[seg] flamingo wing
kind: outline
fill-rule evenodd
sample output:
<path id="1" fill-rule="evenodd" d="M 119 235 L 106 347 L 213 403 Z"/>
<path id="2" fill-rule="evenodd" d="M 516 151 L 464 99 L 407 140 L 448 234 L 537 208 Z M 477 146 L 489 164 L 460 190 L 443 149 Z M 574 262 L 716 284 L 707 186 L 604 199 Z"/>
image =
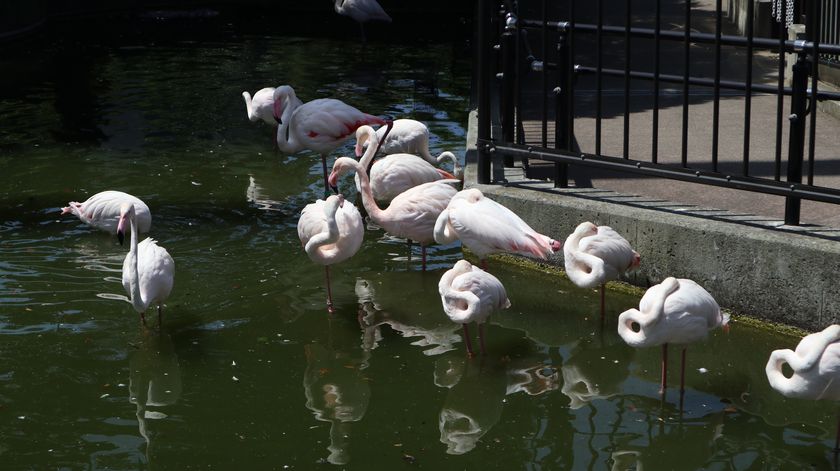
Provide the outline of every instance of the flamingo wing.
<path id="1" fill-rule="evenodd" d="M 386 215 L 385 220 L 375 221 L 387 231 L 394 235 L 411 239 L 423 244 L 434 242 L 433 231 L 438 215 L 444 210 L 457 191 L 452 185 L 460 182 L 456 180 L 439 180 L 414 187 L 400 194 L 392 200 L 390 205 L 385 211 Z"/>
<path id="2" fill-rule="evenodd" d="M 634 252 L 628 241 L 610 227 L 606 226 L 598 226 L 596 235 L 585 237 L 581 239 L 578 247 L 579 251 L 593 255 L 603 260 L 605 264 L 614 270 L 618 273 L 623 273 L 629 268 L 633 261 L 634 257 Z"/>
<path id="3" fill-rule="evenodd" d="M 336 245 L 339 254 L 336 256 L 335 263 L 345 260 L 356 254 L 362 245 L 364 234 L 364 228 L 363 219 L 357 208 L 350 201 L 345 201 L 343 205 L 336 213 L 336 220 L 339 230 L 340 237 Z"/>
<path id="4" fill-rule="evenodd" d="M 387 154 L 405 153 L 420 154 L 425 150 L 428 152 L 429 137 L 429 130 L 424 124 L 418 121 L 409 119 L 398 119 L 393 122 L 393 126 L 386 140 L 381 146 L 381 150 Z M 381 141 L 385 134 L 386 128 L 381 126 L 376 132 L 378 138 Z"/>
<path id="5" fill-rule="evenodd" d="M 441 175 L 436 168 L 421 158 L 411 154 L 401 153 L 388 155 L 384 158 L 375 161 L 370 173 L 371 185 L 376 200 L 383 201 L 390 200 L 408 189 L 425 183 L 442 179 Z"/>
<path id="6" fill-rule="evenodd" d="M 296 109 L 292 116 L 292 121 L 290 126 L 300 141 L 307 143 L 306 147 L 312 150 L 323 153 L 331 150 L 341 142 L 352 136 L 361 125 L 385 124 L 385 121 L 377 117 L 364 113 L 353 107 L 335 99 L 317 99 L 302 105 Z"/>
<path id="7" fill-rule="evenodd" d="M 170 295 L 174 282 L 174 261 L 165 248 L 158 245 L 154 239 L 146 238 L 138 244 L 138 251 L 137 255 L 140 291 L 143 304 L 147 306 L 161 303 Z"/>
<path id="8" fill-rule="evenodd" d="M 151 214 L 147 205 L 137 197 L 120 191 L 108 190 L 93 195 L 82 203 L 71 202 L 67 212 L 73 213 L 83 222 L 115 235 L 120 214 L 120 206 L 125 202 L 130 202 L 134 205 L 137 225 L 139 232 L 148 232 L 151 225 Z"/>
<path id="9" fill-rule="evenodd" d="M 298 221 L 297 227 L 298 235 L 302 245 L 306 246 L 307 242 L 315 235 L 327 231 L 327 224 L 324 210 L 326 202 L 320 199 L 305 206 Z"/>

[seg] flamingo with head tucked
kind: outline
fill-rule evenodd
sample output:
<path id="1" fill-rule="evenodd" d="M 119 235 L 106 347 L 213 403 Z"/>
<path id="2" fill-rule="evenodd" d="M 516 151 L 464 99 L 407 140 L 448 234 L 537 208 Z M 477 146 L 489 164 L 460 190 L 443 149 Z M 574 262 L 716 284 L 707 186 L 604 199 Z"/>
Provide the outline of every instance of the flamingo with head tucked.
<path id="1" fill-rule="evenodd" d="M 377 202 L 384 203 L 390 202 L 396 196 L 406 190 L 424 183 L 444 179 L 455 179 L 455 177 L 447 172 L 437 168 L 415 155 L 404 153 L 398 153 L 387 155 L 374 161 L 374 156 L 381 147 L 377 134 L 370 134 L 370 144 L 359 162 L 363 168 L 368 169 L 370 184 L 374 198 Z M 357 191 L 361 192 L 360 177 L 356 173 L 355 179 Z M 357 132 L 357 136 L 362 128 L 372 129 L 368 126 L 362 126 Z M 383 126 L 382 131 L 388 130 Z"/>
<path id="2" fill-rule="evenodd" d="M 482 265 L 486 265 L 486 256 L 492 253 L 504 252 L 536 257 L 544 260 L 561 248 L 561 243 L 534 230 L 517 215 L 509 209 L 487 197 L 479 189 L 471 188 L 459 192 L 452 198 L 444 211 L 439 216 L 434 227 L 434 237 L 437 242 L 443 244 L 450 243 L 458 239 L 480 258 Z"/>
<path id="3" fill-rule="evenodd" d="M 452 321 L 463 325 L 465 343 L 469 356 L 473 354 L 468 328 L 468 324 L 475 321 L 478 325 L 481 352 L 484 356 L 486 352 L 484 337 L 484 323 L 492 312 L 510 307 L 510 303 L 503 285 L 496 277 L 475 266 L 464 260 L 460 260 L 440 278 L 438 287 L 445 313 Z"/>
<path id="4" fill-rule="evenodd" d="M 664 394 L 667 382 L 667 347 L 669 343 L 689 344 L 706 338 L 710 330 L 721 327 L 728 331 L 729 315 L 722 312 L 711 294 L 692 280 L 669 277 L 659 284 L 648 289 L 640 301 L 639 309 L 629 309 L 618 316 L 618 333 L 627 344 L 634 347 L 662 346 L 662 377 L 660 394 Z M 682 350 L 681 385 L 681 398 L 684 391 L 685 346 Z"/>
<path id="5" fill-rule="evenodd" d="M 773 351 L 766 365 L 765 372 L 771 387 L 787 397 L 814 400 L 840 400 L 840 324 L 827 327 L 823 331 L 805 336 L 793 351 L 786 349 Z M 782 369 L 786 362 L 793 371 L 791 377 L 786 377 Z M 835 450 L 840 449 L 840 420 L 838 420 L 838 433 L 835 443 Z"/>
<path id="6" fill-rule="evenodd" d="M 69 206 L 62 208 L 61 214 L 72 214 L 78 217 L 81 221 L 98 229 L 106 231 L 116 235 L 121 213 L 122 204 L 127 202 L 132 204 L 134 208 L 137 229 L 141 232 L 149 232 L 151 224 L 151 214 L 148 206 L 140 199 L 132 195 L 119 191 L 108 190 L 95 194 L 82 203 L 75 202 L 68 202 Z"/>
<path id="7" fill-rule="evenodd" d="M 374 199 L 367 173 L 359 162 L 349 157 L 341 157 L 336 160 L 328 179 L 330 186 L 335 187 L 339 177 L 354 170 L 360 177 L 362 202 L 370 218 L 387 232 L 395 236 L 419 242 L 422 248 L 422 269 L 426 268 L 426 245 L 434 241 L 433 231 L 436 219 L 457 191 L 452 185 L 460 182 L 456 180 L 439 180 L 427 183 L 408 189 L 394 198 L 386 209 L 380 209 Z"/>
<path id="8" fill-rule="evenodd" d="M 600 285 L 600 308 L 602 325 L 604 320 L 605 302 L 605 285 L 607 281 L 618 279 L 621 274 L 640 265 L 640 254 L 633 250 L 628 241 L 610 227 L 606 226 L 597 226 L 590 222 L 583 222 L 567 238 L 563 246 L 565 267 L 567 275 L 573 283 L 582 288 L 593 288 Z"/>
<path id="9" fill-rule="evenodd" d="M 398 119 L 393 121 L 392 130 L 385 136 L 387 129 L 383 126 L 375 131 L 369 126 L 362 126 L 356 132 L 356 145 L 355 150 L 356 156 L 360 157 L 369 145 L 374 137 L 378 139 L 381 151 L 385 154 L 400 154 L 405 153 L 417 155 L 434 166 L 439 166 L 443 162 L 447 160 L 451 161 L 453 166 L 452 175 L 460 180 L 463 176 L 463 170 L 457 157 L 452 152 L 446 151 L 442 153 L 437 157 L 432 156 L 429 149 L 429 140 L 430 134 L 427 126 L 421 122 L 411 119 Z"/>
<path id="10" fill-rule="evenodd" d="M 122 283 L 124 288 L 129 295 L 132 306 L 141 315 L 141 321 L 145 326 L 145 312 L 152 306 L 157 306 L 158 314 L 158 325 L 161 326 L 161 316 L 163 304 L 171 292 L 174 281 L 174 261 L 165 248 L 158 246 L 155 240 L 149 237 L 138 243 L 138 225 L 135 208 L 130 202 L 124 202 L 120 207 L 120 213 L 117 229 L 117 236 L 121 244 L 123 243 L 126 224 L 130 226 L 130 249 L 124 261 L 122 272 Z"/>
<path id="11" fill-rule="evenodd" d="M 281 150 L 290 149 L 286 152 L 296 152 L 303 149 L 314 151 L 321 155 L 325 186 L 328 190 L 326 156 L 355 133 L 359 126 L 373 124 L 388 124 L 385 120 L 365 113 L 337 99 L 317 99 L 297 106 L 290 115 L 286 115 L 289 106 L 293 106 L 295 98 L 294 91 L 291 87 L 278 87 L 274 95 L 274 115 L 280 123 L 277 132 L 277 143 Z"/>
<path id="12" fill-rule="evenodd" d="M 248 118 L 251 122 L 255 122 L 261 120 L 274 127 L 277 123 L 274 118 L 274 97 L 275 87 L 267 87 L 259 90 L 253 96 L 247 91 L 243 91 L 242 96 L 246 106 L 246 110 Z"/>
<path id="13" fill-rule="evenodd" d="M 330 196 L 325 200 L 320 199 L 306 206 L 303 210 L 297 226 L 299 238 L 307 254 L 313 262 L 324 265 L 327 294 L 327 308 L 330 313 L 334 312 L 331 294 L 329 270 L 330 265 L 343 261 L 351 257 L 358 251 L 362 244 L 364 231 L 362 218 L 356 207 L 339 194 Z"/>

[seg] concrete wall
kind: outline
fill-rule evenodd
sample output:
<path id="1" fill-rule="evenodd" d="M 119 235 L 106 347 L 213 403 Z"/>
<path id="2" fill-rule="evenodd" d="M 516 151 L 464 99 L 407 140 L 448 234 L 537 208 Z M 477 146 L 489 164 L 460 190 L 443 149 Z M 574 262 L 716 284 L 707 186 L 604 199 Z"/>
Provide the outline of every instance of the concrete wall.
<path id="1" fill-rule="evenodd" d="M 507 184 L 478 185 L 475 180 L 474 147 L 468 146 L 468 160 L 464 186 L 479 188 L 486 195 L 514 211 L 536 230 L 563 241 L 580 222 L 588 220 L 600 225 L 609 225 L 626 237 L 643 258 L 640 269 L 625 281 L 645 288 L 671 276 L 694 279 L 708 290 L 722 306 L 737 313 L 792 325 L 810 330 L 817 330 L 836 322 L 840 308 L 840 241 L 793 232 L 685 214 L 680 210 L 668 205 L 646 207 L 618 202 L 623 199 L 591 189 L 556 189 L 549 183 L 521 180 L 515 169 L 506 169 Z M 472 145 L 475 141 L 473 112 L 467 141 Z M 550 263 L 562 266 L 562 254 L 557 254 Z"/>

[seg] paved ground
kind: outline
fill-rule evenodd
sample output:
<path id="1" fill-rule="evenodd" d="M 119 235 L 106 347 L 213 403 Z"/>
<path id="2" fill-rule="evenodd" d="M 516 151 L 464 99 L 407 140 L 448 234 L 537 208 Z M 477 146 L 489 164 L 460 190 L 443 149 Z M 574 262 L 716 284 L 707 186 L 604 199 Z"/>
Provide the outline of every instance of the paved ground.
<path id="1" fill-rule="evenodd" d="M 779 225 L 784 213 L 784 197 L 719 188 L 677 181 L 620 174 L 605 170 L 576 166 L 570 169 L 570 183 L 579 188 L 594 188 L 641 196 L 649 200 L 674 202 L 701 207 L 727 209 L 740 216 L 755 215 L 768 224 Z M 750 176 L 773 178 L 775 172 L 777 97 L 769 95 L 753 95 L 751 103 L 752 113 L 749 125 Z M 740 174 L 745 137 L 745 100 L 743 92 L 724 91 L 720 103 L 720 127 L 719 170 L 724 173 Z M 690 99 L 688 150 L 689 165 L 701 169 L 711 169 L 713 96 L 709 88 L 692 87 Z M 840 120 L 818 109 L 815 146 L 815 185 L 840 189 Z M 680 164 L 682 110 L 681 85 L 663 83 L 663 96 L 659 119 L 659 162 Z M 652 87 L 649 82 L 635 81 L 631 85 L 630 118 L 630 157 L 639 160 L 650 160 L 652 129 Z M 621 157 L 624 120 L 624 84 L 618 80 L 605 80 L 602 110 L 602 154 Z M 577 144 L 582 151 L 595 152 L 595 82 L 593 76 L 580 76 L 575 87 L 576 107 L 575 135 Z M 541 142 L 541 113 L 543 99 L 538 75 L 532 73 L 527 79 L 523 96 L 526 142 L 536 144 Z M 802 223 L 840 228 L 840 206 L 822 203 L 802 201 Z M 753 62 L 753 82 L 775 85 L 777 81 L 778 59 L 772 52 L 758 52 Z M 742 50 L 723 48 L 722 77 L 729 80 L 743 80 L 746 58 Z M 712 78 L 714 53 L 711 47 L 693 45 L 690 54 L 692 75 Z M 681 44 L 662 46 L 662 65 L 664 73 L 681 73 L 684 55 Z M 634 40 L 632 61 L 633 69 L 652 70 L 652 43 Z M 620 37 L 605 43 L 604 67 L 622 68 L 623 44 Z M 702 12 L 692 22 L 693 29 L 713 33 L 713 17 Z M 785 180 L 788 141 L 787 119 L 783 119 L 781 176 Z M 678 10 L 667 12 L 665 22 L 669 28 L 681 29 Z M 581 51 L 594 51 L 594 44 L 581 37 L 578 42 Z M 536 169 L 528 175 L 533 178 L 548 177 L 550 168 Z M 787 117 L 790 98 L 785 98 L 783 116 Z M 592 58 L 578 56 L 577 63 L 584 63 Z M 550 121 L 548 141 L 553 146 Z M 735 34 L 730 24 L 724 33 Z"/>

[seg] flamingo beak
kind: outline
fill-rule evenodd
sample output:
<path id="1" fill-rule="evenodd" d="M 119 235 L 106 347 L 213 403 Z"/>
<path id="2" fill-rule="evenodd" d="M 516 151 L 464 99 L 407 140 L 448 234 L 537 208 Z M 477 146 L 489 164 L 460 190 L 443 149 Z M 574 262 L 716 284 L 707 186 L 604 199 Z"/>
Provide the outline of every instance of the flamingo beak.
<path id="1" fill-rule="evenodd" d="M 332 190 L 335 194 L 339 194 L 339 190 L 337 186 L 335 185 L 330 184 L 330 190 Z"/>
<path id="2" fill-rule="evenodd" d="M 118 223 L 117 230 L 117 238 L 119 242 L 120 245 L 123 245 L 124 241 L 125 231 L 125 224 L 126 218 L 123 216 L 121 216 Z"/>
<path id="3" fill-rule="evenodd" d="M 282 107 L 282 102 L 278 101 L 275 101 L 273 105 L 273 112 L 275 121 L 279 124 L 282 124 L 282 118 L 281 120 L 283 105 Z"/>

